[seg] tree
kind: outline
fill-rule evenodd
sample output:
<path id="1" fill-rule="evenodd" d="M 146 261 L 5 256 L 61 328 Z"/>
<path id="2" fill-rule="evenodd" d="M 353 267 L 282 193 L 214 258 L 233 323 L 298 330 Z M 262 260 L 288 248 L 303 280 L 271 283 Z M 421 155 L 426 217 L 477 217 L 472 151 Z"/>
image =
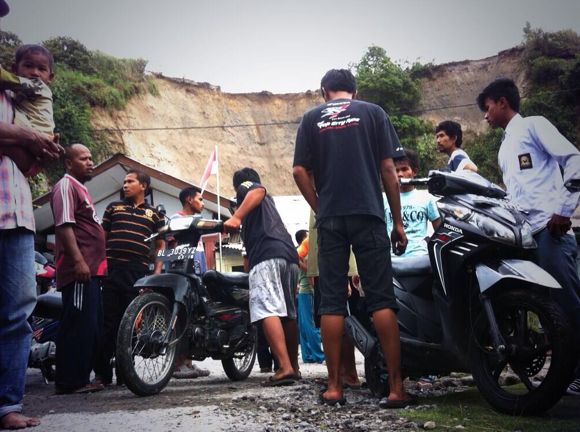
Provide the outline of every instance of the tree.
<path id="1" fill-rule="evenodd" d="M 355 65 L 358 88 L 360 98 L 374 103 L 382 107 L 389 115 L 414 110 L 420 101 L 420 91 L 417 82 L 399 66 L 390 59 L 383 48 L 376 46 L 370 46 L 359 63 Z"/>
<path id="2" fill-rule="evenodd" d="M 14 62 L 14 55 L 16 48 L 22 44 L 21 40 L 16 34 L 9 32 L 4 31 L 0 31 L 0 63 L 5 69 L 10 70 L 11 66 Z"/>
<path id="3" fill-rule="evenodd" d="M 420 175 L 424 175 L 430 170 L 439 166 L 440 162 L 436 152 L 433 136 L 434 125 L 410 114 L 417 109 L 421 96 L 418 78 L 422 75 L 419 63 L 414 63 L 410 69 L 403 69 L 389 58 L 383 48 L 376 46 L 370 46 L 358 64 L 354 65 L 356 74 L 359 98 L 374 103 L 382 107 L 388 114 L 403 146 L 417 151 L 421 161 Z"/>

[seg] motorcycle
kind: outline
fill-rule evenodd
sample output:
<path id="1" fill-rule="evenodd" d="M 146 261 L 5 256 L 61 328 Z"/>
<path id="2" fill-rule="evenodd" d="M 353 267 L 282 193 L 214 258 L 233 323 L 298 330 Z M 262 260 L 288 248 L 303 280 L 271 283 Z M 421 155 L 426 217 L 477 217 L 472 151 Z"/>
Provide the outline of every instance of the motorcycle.
<path id="1" fill-rule="evenodd" d="M 554 278 L 528 259 L 528 254 L 536 245 L 523 212 L 507 199 L 503 190 L 475 173 L 463 174 L 431 171 L 426 179 L 401 179 L 402 184 L 427 185 L 430 193 L 441 197 L 437 204 L 444 221 L 428 241 L 429 256 L 403 258 L 393 256 L 392 263 L 394 289 L 399 307 L 398 316 L 401 345 L 402 375 L 416 378 L 429 375 L 445 375 L 451 372 L 470 372 L 481 394 L 496 411 L 513 415 L 538 415 L 553 406 L 562 396 L 571 380 L 577 357 L 570 325 L 566 315 L 550 296 L 552 290 L 562 289 Z M 369 389 L 377 396 L 388 394 L 388 376 L 382 352 L 365 310 L 352 312 L 345 320 L 345 331 L 365 357 L 365 373 Z"/>
<path id="2" fill-rule="evenodd" d="M 48 260 L 46 256 L 36 251 L 35 252 L 35 266 L 37 289 L 37 296 L 48 292 L 56 291 L 56 279 L 55 281 L 56 270 L 52 260 Z"/>
<path id="3" fill-rule="evenodd" d="M 201 277 L 194 272 L 194 254 L 200 238 L 203 234 L 223 232 L 223 221 L 204 219 L 198 216 L 172 218 L 159 234 L 154 234 L 149 240 L 161 235 L 169 234 L 178 242 L 176 247 L 159 252 L 158 259 L 170 263 L 167 273 L 147 276 L 138 280 L 134 286 L 140 289 L 140 293 L 127 308 L 120 324 L 117 340 L 116 365 L 128 388 L 137 395 L 142 396 L 157 394 L 166 386 L 172 375 L 177 354 L 195 360 L 202 360 L 208 357 L 221 361 L 226 374 L 232 381 L 245 380 L 251 372 L 256 358 L 256 328 L 250 323 L 248 275 L 244 273 L 222 273 L 212 270 L 207 271 Z"/>
<path id="4" fill-rule="evenodd" d="M 60 292 L 48 292 L 38 296 L 35 308 L 29 320 L 32 330 L 32 338 L 28 364 L 28 368 L 39 368 L 46 383 L 54 381 L 55 377 L 56 347 L 56 336 L 58 331 L 59 323 L 62 311 L 62 301 Z"/>

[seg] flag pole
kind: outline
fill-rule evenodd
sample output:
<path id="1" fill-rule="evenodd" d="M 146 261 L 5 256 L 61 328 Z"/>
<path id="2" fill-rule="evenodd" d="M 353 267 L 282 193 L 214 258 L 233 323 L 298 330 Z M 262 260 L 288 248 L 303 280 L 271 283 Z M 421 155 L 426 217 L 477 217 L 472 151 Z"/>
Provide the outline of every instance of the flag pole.
<path id="1" fill-rule="evenodd" d="M 218 220 L 221 220 L 221 214 L 220 191 L 220 184 L 219 163 L 219 159 L 218 146 L 216 143 L 215 147 L 216 161 L 216 172 L 217 194 L 218 218 Z M 219 236 L 219 243 L 220 263 L 219 267 L 220 271 L 223 271 L 223 262 L 222 257 L 223 259 L 222 242 L 222 234 L 220 231 Z"/>

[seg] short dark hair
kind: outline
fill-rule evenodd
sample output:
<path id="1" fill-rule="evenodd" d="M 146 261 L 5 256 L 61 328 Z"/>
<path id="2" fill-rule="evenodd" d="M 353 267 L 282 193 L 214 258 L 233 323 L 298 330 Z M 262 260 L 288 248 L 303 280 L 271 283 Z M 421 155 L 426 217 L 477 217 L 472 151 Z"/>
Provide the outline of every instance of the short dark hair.
<path id="1" fill-rule="evenodd" d="M 302 245 L 301 244 L 308 235 L 308 230 L 302 229 L 300 230 L 298 230 L 295 234 L 295 239 L 298 245 Z"/>
<path id="2" fill-rule="evenodd" d="M 418 171 L 419 169 L 419 158 L 417 152 L 411 149 L 405 149 L 404 151 L 404 155 L 402 156 L 398 156 L 394 158 L 394 162 L 403 162 L 407 161 L 412 169 Z"/>
<path id="3" fill-rule="evenodd" d="M 496 102 L 502 97 L 505 98 L 512 110 L 519 113 L 520 105 L 520 96 L 518 88 L 512 79 L 505 78 L 499 78 L 488 85 L 477 97 L 477 103 L 481 111 L 485 111 L 485 101 L 489 98 Z"/>
<path id="4" fill-rule="evenodd" d="M 130 169 L 132 170 L 127 171 L 126 175 L 131 174 L 135 174 L 140 184 L 142 184 L 146 185 L 145 191 L 145 195 L 150 194 L 151 179 L 149 175 L 139 170 L 135 169 Z"/>
<path id="5" fill-rule="evenodd" d="M 456 139 L 455 144 L 457 147 L 461 147 L 462 143 L 462 132 L 461 125 L 458 123 L 450 120 L 446 120 L 441 122 L 436 126 L 435 133 L 442 131 L 448 136 Z"/>
<path id="6" fill-rule="evenodd" d="M 26 44 L 19 46 L 15 53 L 15 64 L 18 65 L 26 55 L 33 53 L 39 53 L 47 57 L 49 63 L 50 71 L 52 74 L 54 63 L 54 59 L 52 53 L 48 49 L 41 45 L 35 44 Z"/>
<path id="7" fill-rule="evenodd" d="M 249 167 L 245 167 L 233 173 L 233 186 L 236 191 L 241 184 L 246 181 L 250 181 L 254 183 L 261 183 L 260 177 L 258 173 L 253 169 Z"/>
<path id="8" fill-rule="evenodd" d="M 189 197 L 195 196 L 197 193 L 201 194 L 202 192 L 200 188 L 196 186 L 190 186 L 181 190 L 179 194 L 179 199 L 182 205 L 185 205 L 186 201 Z"/>
<path id="9" fill-rule="evenodd" d="M 354 76 L 350 70 L 346 69 L 332 69 L 327 72 L 323 77 L 321 81 L 321 88 L 323 88 L 327 91 L 345 91 L 354 94 L 356 91 L 356 80 Z"/>

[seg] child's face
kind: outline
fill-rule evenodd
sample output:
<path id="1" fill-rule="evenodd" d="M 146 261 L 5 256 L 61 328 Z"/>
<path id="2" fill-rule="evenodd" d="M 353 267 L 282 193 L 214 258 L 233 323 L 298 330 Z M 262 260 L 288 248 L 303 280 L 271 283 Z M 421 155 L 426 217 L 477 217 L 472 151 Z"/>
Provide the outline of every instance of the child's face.
<path id="1" fill-rule="evenodd" d="M 417 171 L 412 168 L 407 160 L 399 161 L 395 162 L 395 166 L 397 175 L 399 179 L 404 178 L 412 179 L 417 175 Z M 400 192 L 408 192 L 414 189 L 414 186 L 410 185 L 400 185 Z"/>
<path id="2" fill-rule="evenodd" d="M 398 178 L 410 178 L 408 179 L 414 178 L 416 174 L 416 170 L 413 169 L 410 165 L 408 161 L 399 161 L 395 162 L 396 171 Z"/>
<path id="3" fill-rule="evenodd" d="M 14 73 L 19 76 L 30 79 L 39 79 L 47 84 L 52 80 L 53 76 L 49 60 L 45 55 L 39 52 L 29 52 L 23 56 L 23 57 L 18 63 L 14 65 L 13 70 Z"/>

